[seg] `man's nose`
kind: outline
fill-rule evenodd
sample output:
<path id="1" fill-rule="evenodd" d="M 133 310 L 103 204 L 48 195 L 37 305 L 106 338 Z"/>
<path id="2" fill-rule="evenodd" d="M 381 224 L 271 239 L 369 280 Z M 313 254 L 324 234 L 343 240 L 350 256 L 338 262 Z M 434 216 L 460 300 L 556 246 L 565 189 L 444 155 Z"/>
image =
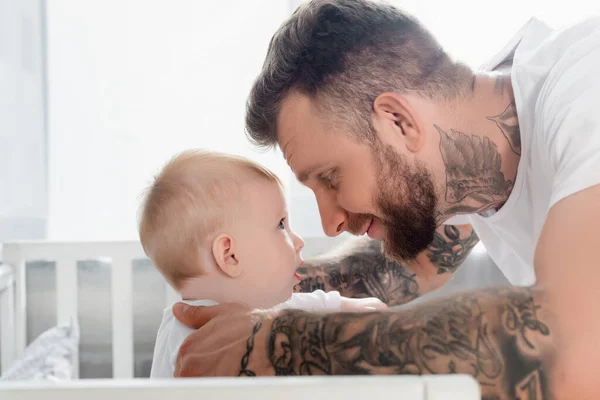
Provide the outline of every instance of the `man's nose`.
<path id="1" fill-rule="evenodd" d="M 316 196 L 320 215 L 323 229 L 325 234 L 330 237 L 334 237 L 339 235 L 346 230 L 348 214 L 343 208 L 341 208 L 335 199 L 329 194 L 325 194 Z"/>

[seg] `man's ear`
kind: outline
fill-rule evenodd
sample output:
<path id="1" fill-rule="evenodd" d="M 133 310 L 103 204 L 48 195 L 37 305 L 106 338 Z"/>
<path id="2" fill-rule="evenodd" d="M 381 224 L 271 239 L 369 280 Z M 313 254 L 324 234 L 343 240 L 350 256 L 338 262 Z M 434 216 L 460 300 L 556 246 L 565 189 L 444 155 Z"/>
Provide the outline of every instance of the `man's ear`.
<path id="1" fill-rule="evenodd" d="M 378 122 L 380 134 L 387 135 L 383 140 L 391 144 L 401 143 L 411 152 L 417 152 L 425 145 L 425 131 L 422 126 L 414 109 L 404 96 L 392 92 L 388 93 L 387 92 L 379 95 L 375 100 L 373 104 L 373 110 Z"/>
<path id="2" fill-rule="evenodd" d="M 226 234 L 220 234 L 213 240 L 212 250 L 213 256 L 217 265 L 224 274 L 232 278 L 237 278 L 243 273 L 241 265 L 236 255 L 235 240 Z"/>

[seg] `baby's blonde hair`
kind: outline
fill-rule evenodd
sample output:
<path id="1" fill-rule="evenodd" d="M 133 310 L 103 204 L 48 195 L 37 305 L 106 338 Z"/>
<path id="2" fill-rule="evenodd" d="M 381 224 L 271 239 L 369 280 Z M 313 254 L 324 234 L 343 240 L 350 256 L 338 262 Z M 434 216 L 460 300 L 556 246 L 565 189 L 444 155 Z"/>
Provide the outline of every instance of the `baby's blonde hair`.
<path id="1" fill-rule="evenodd" d="M 139 228 L 140 239 L 145 252 L 172 287 L 179 291 L 186 280 L 202 274 L 202 256 L 207 249 L 211 241 L 232 216 L 232 203 L 240 200 L 240 185 L 247 181 L 249 176 L 265 179 L 281 186 L 281 181 L 274 173 L 247 158 L 207 150 L 190 150 L 181 153 L 172 158 L 155 178 L 153 184 L 148 188 L 140 211 Z"/>

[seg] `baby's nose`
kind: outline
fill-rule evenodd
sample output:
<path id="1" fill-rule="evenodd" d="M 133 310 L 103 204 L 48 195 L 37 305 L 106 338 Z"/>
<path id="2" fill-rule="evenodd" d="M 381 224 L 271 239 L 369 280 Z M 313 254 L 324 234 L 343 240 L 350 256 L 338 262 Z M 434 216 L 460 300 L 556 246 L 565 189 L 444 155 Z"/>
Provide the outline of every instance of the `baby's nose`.
<path id="1" fill-rule="evenodd" d="M 295 240 L 294 241 L 296 252 L 300 253 L 304 246 L 304 242 L 303 239 L 298 236 L 295 236 Z"/>

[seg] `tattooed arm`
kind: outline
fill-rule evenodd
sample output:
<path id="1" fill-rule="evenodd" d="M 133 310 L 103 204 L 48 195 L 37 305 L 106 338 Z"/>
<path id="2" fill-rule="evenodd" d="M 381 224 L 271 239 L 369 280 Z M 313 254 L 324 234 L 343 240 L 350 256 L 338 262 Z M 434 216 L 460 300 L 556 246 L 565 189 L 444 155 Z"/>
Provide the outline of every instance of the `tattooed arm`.
<path id="1" fill-rule="evenodd" d="M 333 254 L 307 261 L 298 272 L 303 279 L 296 287 L 297 292 L 310 292 L 319 289 L 326 291 L 337 290 L 344 296 L 356 298 L 365 297 L 377 297 L 389 305 L 399 305 L 410 301 L 422 294 L 439 287 L 448 281 L 452 274 L 464 260 L 479 240 L 470 225 L 453 226 L 445 225 L 438 228 L 433 241 L 428 250 L 421 254 L 414 263 L 404 265 L 387 260 L 381 251 L 380 242 L 362 238 L 355 241 L 349 246 Z M 423 271 L 418 276 L 411 271 Z"/>
<path id="2" fill-rule="evenodd" d="M 508 399 L 535 400 L 549 399 L 560 392 L 568 399 L 585 397 L 568 396 L 562 389 L 561 371 L 556 351 L 562 349 L 556 315 L 551 310 L 548 291 L 537 288 L 502 288 L 476 292 L 469 292 L 417 304 L 408 304 L 385 312 L 316 314 L 298 310 L 285 310 L 274 313 L 256 311 L 251 314 L 238 304 L 223 305 L 209 308 L 176 306 L 173 310 L 178 319 L 190 327 L 203 327 L 189 336 L 180 348 L 174 376 L 224 376 L 307 375 L 404 374 L 410 375 L 463 373 L 471 375 L 480 383 L 484 399 Z M 593 376 L 593 364 L 581 363 L 588 368 Z"/>
<path id="3" fill-rule="evenodd" d="M 257 344 L 263 342 L 249 357 L 250 365 L 246 368 L 252 371 L 252 360 L 268 358 L 267 369 L 254 372 L 264 375 L 417 374 L 440 374 L 461 373 L 473 375 L 480 383 L 484 398 L 509 399 L 547 399 L 550 395 L 555 339 L 552 332 L 553 319 L 546 306 L 545 294 L 542 290 L 525 288 L 504 288 L 464 294 L 415 306 L 408 305 L 392 311 L 367 314 L 313 314 L 291 309 L 275 316 L 267 316 L 258 322 L 259 330 L 253 334 Z"/>

